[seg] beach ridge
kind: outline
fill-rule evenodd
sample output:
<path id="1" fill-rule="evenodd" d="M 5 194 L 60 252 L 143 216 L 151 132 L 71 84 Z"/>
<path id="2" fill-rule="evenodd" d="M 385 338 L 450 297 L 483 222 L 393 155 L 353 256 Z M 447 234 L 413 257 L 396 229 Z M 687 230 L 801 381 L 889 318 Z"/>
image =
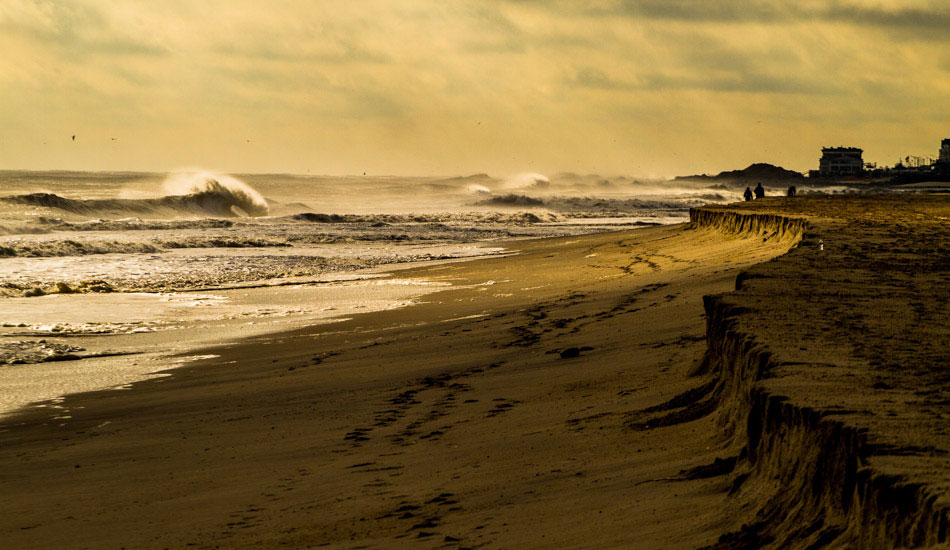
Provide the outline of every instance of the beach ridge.
<path id="1" fill-rule="evenodd" d="M 785 255 L 740 273 L 735 292 L 705 296 L 708 346 L 703 369 L 716 379 L 702 398 L 716 402 L 717 425 L 739 451 L 732 474 L 731 499 L 751 506 L 752 513 L 744 512 L 748 521 L 737 531 L 723 535 L 711 548 L 721 549 L 773 544 L 785 548 L 824 547 L 831 544 L 871 548 L 923 547 L 947 541 L 950 524 L 950 501 L 946 479 L 950 470 L 945 437 L 936 437 L 939 415 L 929 424 L 918 419 L 922 411 L 889 411 L 898 383 L 867 375 L 876 368 L 864 358 L 841 352 L 803 356 L 795 338 L 776 338 L 776 327 L 761 315 L 781 307 L 800 307 L 801 323 L 827 324 L 834 320 L 808 316 L 827 289 L 822 286 L 828 279 L 803 268 L 824 253 L 839 255 L 835 268 L 858 253 L 839 244 L 852 240 L 866 242 L 875 232 L 864 227 L 781 214 L 784 204 L 760 204 L 755 212 L 743 211 L 748 205 L 692 209 L 691 225 L 734 234 L 797 235 L 802 241 Z M 847 293 L 835 293 L 840 306 L 862 309 L 861 301 L 882 301 L 872 278 L 858 287 L 850 285 Z M 832 252 L 819 245 L 833 241 L 841 247 Z M 884 415 L 901 415 L 898 421 L 888 421 Z M 866 257 L 852 257 L 853 264 L 865 262 Z M 916 442 L 922 439 L 932 442 L 925 447 Z M 819 336 L 816 340 L 828 347 L 829 342 Z M 785 298 L 793 288 L 796 296 Z"/>

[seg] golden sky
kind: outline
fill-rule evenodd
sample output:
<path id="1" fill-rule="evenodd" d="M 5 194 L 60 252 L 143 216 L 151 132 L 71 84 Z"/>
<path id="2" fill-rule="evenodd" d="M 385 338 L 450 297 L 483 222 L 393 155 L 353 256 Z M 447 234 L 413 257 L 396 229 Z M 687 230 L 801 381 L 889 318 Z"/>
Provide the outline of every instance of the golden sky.
<path id="1" fill-rule="evenodd" d="M 338 0 L 318 1 L 253 0 L 0 0 L 0 169 L 160 170 L 195 166 L 232 172 L 358 173 L 436 175 L 570 171 L 649 176 L 720 171 L 763 160 L 799 170 L 816 168 L 821 145 L 863 146 L 866 160 L 890 163 L 907 154 L 935 154 L 941 138 L 950 137 L 950 0 L 605 0 L 575 1 L 511 0 Z"/>

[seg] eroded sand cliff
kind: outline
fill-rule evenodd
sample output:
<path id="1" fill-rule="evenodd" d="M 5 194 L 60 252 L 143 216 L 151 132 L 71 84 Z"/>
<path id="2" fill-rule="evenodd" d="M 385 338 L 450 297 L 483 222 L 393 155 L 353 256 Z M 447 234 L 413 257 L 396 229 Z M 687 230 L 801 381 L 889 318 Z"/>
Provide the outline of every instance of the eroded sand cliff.
<path id="1" fill-rule="evenodd" d="M 950 308 L 947 301 L 950 278 L 950 202 L 947 197 L 876 196 L 844 199 L 824 197 L 767 200 L 737 207 L 696 209 L 692 214 L 693 226 L 733 233 L 758 233 L 765 236 L 802 235 L 802 241 L 786 255 L 744 271 L 737 279 L 737 291 L 705 297 L 708 346 L 705 368 L 715 379 L 704 398 L 715 401 L 718 424 L 740 449 L 731 485 L 731 505 L 749 521 L 738 531 L 724 535 L 712 548 L 822 548 L 827 547 L 892 548 L 928 546 L 947 541 L 950 522 L 950 436 L 950 375 L 946 370 L 950 349 Z"/>

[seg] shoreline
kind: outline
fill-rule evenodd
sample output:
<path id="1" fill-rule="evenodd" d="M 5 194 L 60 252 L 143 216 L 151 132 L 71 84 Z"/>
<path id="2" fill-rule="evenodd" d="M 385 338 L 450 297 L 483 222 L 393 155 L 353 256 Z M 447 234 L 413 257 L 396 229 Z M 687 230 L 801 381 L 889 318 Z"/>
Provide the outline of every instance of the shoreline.
<path id="1" fill-rule="evenodd" d="M 886 381 L 861 373 L 895 347 L 911 361 L 901 337 L 869 350 L 836 349 L 852 330 L 789 336 L 789 327 L 830 302 L 810 298 L 827 294 L 842 312 L 888 299 L 874 294 L 876 270 L 843 254 L 889 255 L 894 243 L 866 248 L 895 215 L 918 212 L 929 197 L 831 198 L 768 201 L 698 209 L 692 227 L 665 227 L 514 243 L 519 255 L 409 270 L 469 284 L 427 295 L 419 305 L 269 336 L 212 351 L 221 357 L 198 362 L 124 392 L 100 392 L 68 397 L 61 405 L 70 417 L 34 409 L 0 421 L 0 479 L 10 491 L 0 530 L 21 548 L 62 544 L 65 526 L 81 524 L 85 546 L 204 547 L 518 547 L 744 548 L 751 545 L 793 548 L 858 542 L 872 549 L 937 543 L 947 538 L 944 437 L 918 421 L 925 412 L 909 397 L 890 423 L 874 412 L 881 398 L 892 399 L 914 380 L 892 373 Z M 945 242 L 946 229 L 928 222 L 950 212 L 946 198 L 938 198 L 914 227 L 923 244 Z M 916 438 L 933 442 L 929 450 L 895 440 L 888 428 L 914 426 Z M 820 400 L 841 395 L 836 375 L 863 401 L 844 406 Z M 917 314 L 935 322 L 934 335 L 947 334 L 941 313 L 923 307 Z M 814 264 L 816 237 L 827 243 L 825 264 Z M 891 445 L 860 443 L 882 433 Z M 843 439 L 833 427 L 859 426 Z M 865 214 L 872 201 L 895 201 Z M 870 425 L 860 426 L 864 409 L 872 411 Z M 886 511 L 888 503 L 904 507 L 899 515 Z M 926 292 L 947 294 L 935 284 Z M 924 248 L 908 252 L 928 258 Z"/>
<path id="2" fill-rule="evenodd" d="M 250 284 L 150 292 L 117 292 L 106 294 L 48 294 L 42 297 L 3 299 L 41 319 L 44 311 L 50 311 L 60 322 L 39 321 L 27 323 L 25 329 L 11 323 L 0 328 L 0 336 L 14 344 L 17 338 L 39 338 L 49 346 L 58 346 L 70 352 L 63 358 L 54 356 L 47 361 L 3 364 L 0 378 L 0 419 L 13 415 L 22 407 L 52 405 L 71 394 L 91 391 L 119 389 L 139 381 L 165 376 L 192 357 L 204 355 L 203 350 L 224 345 L 238 337 L 266 337 L 306 326 L 336 323 L 356 315 L 379 310 L 408 307 L 417 299 L 441 289 L 439 282 L 399 277 L 401 272 L 422 267 L 429 267 L 509 254 L 499 247 L 485 244 L 481 255 L 447 259 L 413 261 L 374 267 L 349 272 L 327 273 L 317 278 L 307 277 Z M 223 302 L 224 311 L 240 311 L 250 294 L 294 293 L 323 295 L 320 308 L 304 313 L 250 316 L 238 326 L 227 319 L 236 315 L 228 312 L 210 318 L 203 307 L 204 317 L 180 318 L 187 307 L 162 311 L 156 318 L 155 305 L 175 296 Z M 90 321 L 85 317 L 73 321 L 63 320 L 63 310 L 75 310 L 62 304 L 37 306 L 37 300 L 89 301 L 101 310 L 104 300 L 113 303 L 112 309 L 134 308 L 152 312 L 151 321 L 131 320 Z M 373 286 L 399 285 L 391 292 L 367 301 L 365 295 L 350 311 L 343 302 L 362 287 Z M 66 326 L 66 332 L 28 330 L 38 326 Z M 206 333 L 197 339 L 194 334 L 182 340 L 180 331 Z M 87 325 L 88 331 L 69 332 L 69 327 Z M 273 294 L 267 303 L 286 301 Z M 225 335 L 216 334 L 221 329 L 228 329 Z M 70 351 L 78 347 L 85 351 Z"/>

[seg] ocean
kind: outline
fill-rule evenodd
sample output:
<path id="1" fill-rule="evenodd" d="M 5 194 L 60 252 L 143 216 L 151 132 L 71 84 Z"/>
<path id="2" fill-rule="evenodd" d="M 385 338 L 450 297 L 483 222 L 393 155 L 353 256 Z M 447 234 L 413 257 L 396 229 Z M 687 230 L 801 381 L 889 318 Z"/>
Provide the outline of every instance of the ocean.
<path id="1" fill-rule="evenodd" d="M 72 392 L 121 387 L 194 359 L 189 350 L 274 332 L 337 320 L 361 312 L 403 307 L 451 282 L 398 277 L 397 269 L 424 263 L 458 261 L 506 253 L 505 243 L 519 239 L 572 235 L 686 221 L 690 206 L 738 200 L 738 191 L 616 177 L 526 174 L 499 179 L 482 174 L 464 177 L 343 177 L 288 175 L 229 175 L 192 170 L 173 173 L 0 172 L 0 416 L 32 402 L 54 407 L 58 397 Z"/>

